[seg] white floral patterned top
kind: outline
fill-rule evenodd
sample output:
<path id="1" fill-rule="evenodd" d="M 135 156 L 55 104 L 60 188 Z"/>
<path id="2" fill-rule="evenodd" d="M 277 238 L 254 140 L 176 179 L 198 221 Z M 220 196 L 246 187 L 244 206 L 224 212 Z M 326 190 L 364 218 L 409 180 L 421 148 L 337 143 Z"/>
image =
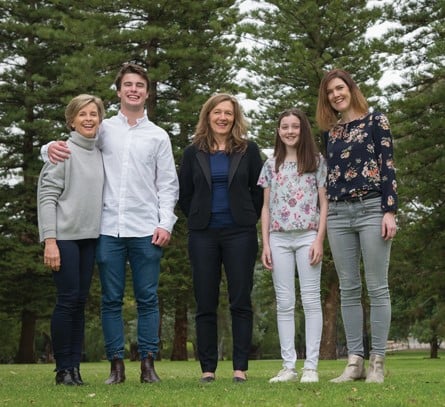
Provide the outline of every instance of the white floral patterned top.
<path id="1" fill-rule="evenodd" d="M 279 169 L 278 173 L 275 172 L 275 158 L 268 158 L 264 164 L 257 184 L 264 188 L 270 187 L 270 200 L 269 204 L 270 214 L 270 232 L 274 231 L 317 230 L 319 222 L 318 191 L 318 187 L 326 187 L 326 178 L 327 174 L 326 163 L 323 157 L 320 155 L 319 165 L 316 172 L 310 173 L 298 174 L 297 169 L 297 162 L 293 161 L 285 161 Z"/>

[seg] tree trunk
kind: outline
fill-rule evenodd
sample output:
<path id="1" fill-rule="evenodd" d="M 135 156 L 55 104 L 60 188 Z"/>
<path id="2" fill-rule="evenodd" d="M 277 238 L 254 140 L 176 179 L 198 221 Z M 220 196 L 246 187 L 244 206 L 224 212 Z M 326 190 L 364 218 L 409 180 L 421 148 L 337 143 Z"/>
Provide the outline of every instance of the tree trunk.
<path id="1" fill-rule="evenodd" d="M 320 360 L 337 359 L 337 315 L 339 303 L 339 292 L 337 279 L 329 282 L 327 294 L 324 299 L 323 308 L 323 332 L 320 347 Z"/>
<path id="2" fill-rule="evenodd" d="M 157 81 L 151 80 L 150 78 L 149 83 L 149 93 L 148 98 L 146 103 L 147 113 L 148 118 L 153 121 L 156 121 L 156 110 L 158 98 L 157 85 Z M 148 67 L 148 72 L 150 72 L 150 70 Z"/>
<path id="3" fill-rule="evenodd" d="M 21 330 L 18 353 L 17 352 L 15 363 L 36 363 L 35 350 L 35 330 L 37 317 L 35 313 L 31 311 L 24 309 L 21 316 Z"/>
<path id="4" fill-rule="evenodd" d="M 436 335 L 434 335 L 430 342 L 430 357 L 433 359 L 439 358 L 438 357 L 439 343 Z"/>
<path id="5" fill-rule="evenodd" d="M 188 323 L 187 316 L 187 306 L 186 302 L 181 298 L 177 298 L 175 302 L 175 315 L 174 332 L 173 347 L 171 357 L 171 361 L 188 361 L 187 348 L 187 327 Z"/>

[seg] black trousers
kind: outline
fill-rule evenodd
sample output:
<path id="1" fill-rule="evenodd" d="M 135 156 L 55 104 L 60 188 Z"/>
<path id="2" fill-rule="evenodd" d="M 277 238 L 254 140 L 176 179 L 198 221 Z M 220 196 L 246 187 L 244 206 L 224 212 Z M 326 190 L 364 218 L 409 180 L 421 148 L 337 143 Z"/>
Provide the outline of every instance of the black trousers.
<path id="1" fill-rule="evenodd" d="M 53 272 L 53 278 L 57 291 L 57 299 L 51 320 L 51 334 L 57 371 L 79 367 L 84 337 L 84 330 L 85 320 L 84 311 L 92 279 L 95 256 L 96 239 L 85 239 L 81 240 L 56 240 L 60 252 L 61 262 L 61 270 Z"/>
<path id="2" fill-rule="evenodd" d="M 192 267 L 194 291 L 196 303 L 196 326 L 198 355 L 203 372 L 215 372 L 218 359 L 217 313 L 222 265 L 226 274 L 232 323 L 233 353 L 233 370 L 248 370 L 248 358 L 252 338 L 253 316 L 251 300 L 251 293 L 253 285 L 253 274 L 258 248 L 258 244 L 256 228 L 252 227 L 239 227 L 220 229 L 208 229 L 201 231 L 189 230 L 189 254 Z"/>

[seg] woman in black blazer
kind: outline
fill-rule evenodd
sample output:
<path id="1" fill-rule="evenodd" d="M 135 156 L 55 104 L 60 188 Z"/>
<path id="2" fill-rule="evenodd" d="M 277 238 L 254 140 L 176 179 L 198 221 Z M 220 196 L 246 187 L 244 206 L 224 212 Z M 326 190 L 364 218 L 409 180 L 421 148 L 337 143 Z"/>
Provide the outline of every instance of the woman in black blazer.
<path id="1" fill-rule="evenodd" d="M 233 379 L 236 383 L 245 381 L 252 335 L 253 316 L 251 302 L 251 292 L 253 284 L 253 274 L 258 248 L 256 225 L 262 209 L 262 190 L 256 184 L 263 164 L 257 145 L 246 139 L 247 125 L 238 100 L 229 94 L 215 94 L 202 107 L 192 144 L 185 149 L 179 173 L 180 191 L 179 204 L 188 219 L 189 237 L 188 246 L 193 275 L 193 281 L 196 304 L 196 322 L 198 354 L 202 371 L 201 382 L 214 381 L 218 358 L 217 335 L 217 313 L 222 264 L 227 278 L 232 325 L 233 347 Z"/>

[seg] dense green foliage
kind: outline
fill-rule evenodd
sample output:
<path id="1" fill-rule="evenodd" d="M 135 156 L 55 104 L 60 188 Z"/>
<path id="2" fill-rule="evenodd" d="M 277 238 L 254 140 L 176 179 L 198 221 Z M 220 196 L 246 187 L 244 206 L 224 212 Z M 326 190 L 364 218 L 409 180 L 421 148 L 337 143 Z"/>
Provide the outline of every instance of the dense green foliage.
<path id="1" fill-rule="evenodd" d="M 365 91 L 377 82 L 381 74 L 378 63 L 379 43 L 375 40 L 368 40 L 365 36 L 367 29 L 373 26 L 381 15 L 380 8 L 367 9 L 366 0 L 358 1 L 300 1 L 274 0 L 265 2 L 262 6 L 251 11 L 248 21 L 240 27 L 240 34 L 251 40 L 251 47 L 246 49 L 242 62 L 255 79 L 249 84 L 248 93 L 259 102 L 261 109 L 256 116 L 256 130 L 264 148 L 273 146 L 275 119 L 281 111 L 292 106 L 300 108 L 305 111 L 315 127 L 315 111 L 319 84 L 324 72 L 330 69 L 338 67 L 354 72 L 354 76 L 359 83 L 365 84 Z"/>
<path id="2" fill-rule="evenodd" d="M 41 252 L 36 229 L 36 182 L 42 163 L 38 158 L 41 145 L 61 136 L 63 127 L 63 110 L 67 101 L 76 94 L 88 92 L 102 96 L 111 115 L 116 109 L 116 98 L 111 87 L 114 76 L 121 64 L 127 61 L 134 61 L 144 66 L 150 74 L 150 94 L 147 108 L 149 117 L 170 132 L 178 161 L 182 150 L 193 132 L 200 106 L 212 92 L 220 90 L 236 91 L 232 80 L 236 67 L 230 62 L 235 50 L 235 42 L 230 33 L 237 21 L 238 13 L 232 2 L 218 0 L 171 2 L 147 2 L 121 1 L 112 3 L 98 0 L 92 2 L 42 1 L 23 2 L 11 0 L 2 3 L 4 13 L 0 20 L 0 57 L 3 64 L 0 73 L 0 127 L 1 159 L 0 176 L 2 180 L 0 231 L 3 279 L 0 298 L 6 319 L 22 319 L 22 340 L 27 342 L 18 346 L 17 361 L 30 362 L 37 358 L 33 348 L 36 325 L 40 319 L 48 320 L 54 299 L 54 292 L 50 274 L 41 264 Z M 164 264 L 166 272 L 161 279 L 161 293 L 166 311 L 175 311 L 174 300 L 182 304 L 181 318 L 187 318 L 187 304 L 191 302 L 190 281 L 186 251 L 184 250 L 185 228 L 177 227 L 178 245 L 169 249 Z"/>
<path id="3" fill-rule="evenodd" d="M 170 133 L 178 166 L 184 149 L 192 135 L 201 104 L 215 91 L 229 91 L 250 98 L 257 108 L 250 114 L 252 121 L 251 133 L 263 148 L 272 148 L 276 113 L 286 107 L 297 106 L 305 110 L 314 126 L 314 135 L 318 136 L 314 120 L 318 87 L 323 71 L 337 66 L 350 70 L 374 108 L 382 103 L 390 119 L 396 142 L 396 159 L 400 190 L 399 233 L 395 241 L 390 275 L 393 307 L 392 339 L 404 339 L 411 334 L 431 344 L 432 357 L 445 334 L 444 189 L 445 68 L 443 56 L 445 52 L 445 1 L 414 1 L 403 0 L 383 9 L 384 2 L 351 1 L 277 0 L 249 2 L 252 7 L 242 16 L 237 7 L 244 2 L 215 0 L 154 1 L 58 0 L 3 0 L 0 27 L 0 268 L 2 275 L 0 290 L 0 362 L 33 362 L 40 358 L 45 359 L 50 316 L 54 301 L 54 289 L 50 273 L 43 266 L 36 222 L 36 182 L 42 163 L 39 158 L 40 147 L 48 141 L 65 136 L 63 113 L 66 104 L 74 95 L 87 92 L 102 96 L 110 116 L 118 109 L 113 82 L 116 71 L 125 61 L 134 61 L 147 68 L 150 78 L 150 95 L 147 105 L 148 117 Z M 188 262 L 185 218 L 178 212 L 179 218 L 172 241 L 163 258 L 160 291 L 163 357 L 182 360 L 193 356 L 193 299 L 190 268 Z M 258 267 L 254 287 L 255 324 L 253 357 L 277 357 L 278 349 L 273 288 L 269 274 Z M 342 331 L 337 315 L 338 304 L 336 276 L 327 245 L 322 284 L 325 320 L 322 355 L 335 358 L 338 332 Z M 102 357 L 103 347 L 100 328 L 100 289 L 96 273 L 88 306 L 86 358 L 96 361 Z M 230 357 L 230 331 L 225 288 L 221 291 L 221 357 Z M 124 311 L 129 355 L 134 337 L 135 310 L 129 277 Z M 401 72 L 402 81 L 384 89 L 377 86 L 383 74 L 391 71 Z M 381 38 L 370 37 L 367 32 L 373 25 L 390 22 L 392 28 Z M 297 348 L 304 349 L 302 310 L 297 306 Z"/>
<path id="4" fill-rule="evenodd" d="M 414 337 L 431 344 L 431 356 L 437 357 L 438 348 L 445 335 L 445 263 L 443 254 L 445 250 L 445 151 L 444 144 L 445 122 L 445 63 L 444 59 L 445 43 L 445 1 L 419 1 L 407 3 L 396 16 L 391 8 L 389 15 L 401 24 L 387 37 L 392 50 L 397 50 L 396 44 L 404 41 L 405 45 L 397 60 L 396 68 L 404 71 L 404 81 L 390 89 L 404 96 L 393 101 L 393 126 L 397 141 L 397 157 L 399 172 L 402 209 L 399 217 L 402 230 L 399 249 L 396 255 L 394 283 L 398 301 L 396 309 L 400 319 L 394 326 L 410 330 Z"/>
<path id="5" fill-rule="evenodd" d="M 255 80 L 246 93 L 258 101 L 261 108 L 255 114 L 255 132 L 262 147 L 273 148 L 275 134 L 276 118 L 281 110 L 292 107 L 297 107 L 305 111 L 314 128 L 314 135 L 320 138 L 315 125 L 315 114 L 319 84 L 325 71 L 339 67 L 349 70 L 367 93 L 374 95 L 378 94 L 376 85 L 382 73 L 378 63 L 382 44 L 376 40 L 371 40 L 366 37 L 367 30 L 376 24 L 383 10 L 377 8 L 366 8 L 366 1 L 299 1 L 273 0 L 252 11 L 247 22 L 240 26 L 240 32 L 251 40 L 252 46 L 241 55 L 242 63 L 248 71 L 255 75 Z M 337 330 L 338 290 L 337 278 L 327 245 L 322 279 L 323 289 L 324 332 L 321 349 L 321 358 L 335 358 L 337 351 Z"/>

